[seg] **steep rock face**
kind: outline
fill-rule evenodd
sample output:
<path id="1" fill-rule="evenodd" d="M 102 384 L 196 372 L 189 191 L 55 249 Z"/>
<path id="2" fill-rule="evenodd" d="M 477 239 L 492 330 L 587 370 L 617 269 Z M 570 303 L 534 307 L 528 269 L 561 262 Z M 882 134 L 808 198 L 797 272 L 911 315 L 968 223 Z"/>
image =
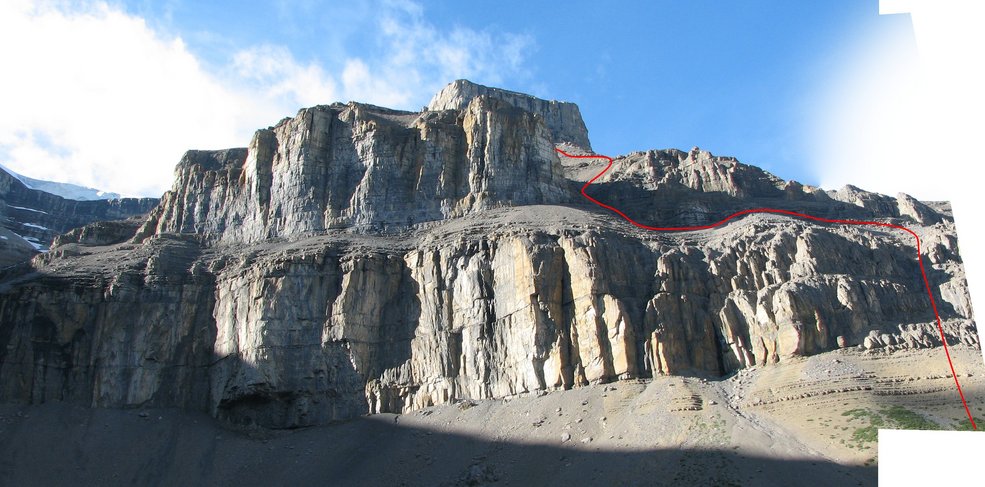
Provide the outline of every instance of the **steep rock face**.
<path id="1" fill-rule="evenodd" d="M 541 117 L 551 132 L 553 140 L 558 143 L 566 142 L 590 151 L 591 147 L 587 130 L 578 107 L 574 103 L 544 100 L 525 94 L 479 85 L 466 80 L 457 80 L 444 88 L 435 95 L 427 106 L 427 110 L 463 110 L 475 97 L 484 96 L 502 101 L 512 106 Z"/>
<path id="2" fill-rule="evenodd" d="M 103 407 L 130 405 L 166 406 L 205 409 L 209 382 L 202 379 L 211 362 L 215 331 L 211 314 L 214 284 L 212 278 L 199 267 L 190 269 L 200 251 L 194 242 L 168 237 L 148 241 L 143 248 L 117 252 L 112 270 L 87 267 L 64 273 L 31 275 L 26 283 L 4 291 L 0 306 L 0 341 L 5 345 L 0 351 L 0 393 L 5 400 L 20 400 L 38 403 L 56 400 L 70 400 Z"/>
<path id="3" fill-rule="evenodd" d="M 270 129 L 258 131 L 247 150 L 189 151 L 179 164 L 174 189 L 167 193 L 141 233 L 197 233 L 222 241 L 253 242 L 268 238 L 310 234 L 337 228 L 354 226 L 366 229 L 401 228 L 417 223 L 456 217 L 496 206 L 557 203 L 571 199 L 550 135 L 541 118 L 495 99 L 482 96 L 473 98 L 461 112 L 411 114 L 358 104 L 325 106 L 308 109 Z"/>
<path id="4" fill-rule="evenodd" d="M 868 236 L 812 229 L 805 224 L 773 222 L 752 225 L 702 246 L 641 243 L 617 234 L 573 233 L 547 234 L 532 230 L 404 252 L 383 251 L 350 253 L 336 246 L 297 255 L 286 253 L 244 261 L 219 273 L 215 317 L 218 330 L 214 353 L 219 363 L 210 370 L 214 414 L 234 421 L 296 426 L 349 417 L 366 411 L 400 412 L 462 398 L 487 398 L 658 374 L 718 374 L 849 345 L 919 347 L 940 344 L 930 321 L 929 307 L 918 280 L 905 277 L 917 271 L 904 257 L 914 250 Z M 967 308 L 966 298 L 939 297 L 953 339 L 975 344 L 973 327 L 958 310 Z M 819 248 L 833 246 L 844 253 L 817 257 Z"/>
<path id="5" fill-rule="evenodd" d="M 710 231 L 658 234 L 641 231 L 577 199 L 575 189 L 601 169 L 596 161 L 560 161 L 554 153 L 555 136 L 541 115 L 481 93 L 460 109 L 410 113 L 357 104 L 314 107 L 257 134 L 247 149 L 187 152 L 176 170 L 176 184 L 146 220 L 92 224 L 62 236 L 52 251 L 26 266 L 0 272 L 0 399 L 7 401 L 73 400 L 97 406 L 173 406 L 203 410 L 230 422 L 283 428 L 319 424 L 372 412 L 401 412 L 462 399 L 482 399 L 665 374 L 711 376 L 849 346 L 890 351 L 941 345 L 908 233 L 893 230 L 817 224 L 777 215 L 751 215 Z M 858 190 L 836 196 L 706 152 L 669 150 L 630 154 L 589 191 L 650 222 L 708 224 L 740 208 L 783 205 L 823 216 L 871 218 L 908 225 L 922 236 L 928 270 L 948 342 L 979 346 L 952 221 L 947 213 L 903 195 L 895 199 Z"/>
<path id="6" fill-rule="evenodd" d="M 196 255 L 194 240 L 164 236 L 150 238 L 135 250 L 129 243 L 75 257 L 72 266 L 57 248 L 48 259 L 47 277 L 5 290 L 0 317 L 18 326 L 6 328 L 1 370 L 4 398 L 38 402 L 63 398 L 105 406 L 167 405 L 210 410 L 215 416 L 237 423 L 283 428 L 319 424 L 370 412 L 403 412 L 460 399 L 480 399 L 663 374 L 715 376 L 754 365 L 765 365 L 846 346 L 892 349 L 940 345 L 909 245 L 898 235 L 878 235 L 769 217 L 752 217 L 746 224 L 717 231 L 701 242 L 672 238 L 640 240 L 614 228 L 596 230 L 515 228 L 464 238 L 437 229 L 427 235 L 446 234 L 438 242 L 400 243 L 394 238 L 358 239 L 316 237 L 285 246 L 252 246 L 210 257 Z M 931 268 L 944 283 L 937 297 L 950 341 L 977 345 L 967 294 L 947 291 L 965 289 L 952 254 L 941 244 L 932 244 L 941 253 Z M 77 268 L 104 254 L 122 266 L 98 279 L 86 278 Z M 928 243 L 949 232 L 944 226 L 926 232 Z"/>
<path id="7" fill-rule="evenodd" d="M 210 374 L 211 388 L 210 407 L 214 415 L 234 422 L 270 426 L 315 425 L 364 413 L 363 388 L 366 380 L 356 372 L 369 373 L 374 366 L 368 360 L 356 363 L 357 352 L 380 340 L 378 316 L 368 310 L 338 324 L 342 327 L 349 324 L 351 341 L 330 335 L 334 302 L 358 300 L 358 296 L 388 297 L 377 283 L 389 283 L 386 266 L 371 258 L 350 260 L 343 264 L 336 255 L 319 252 L 261 265 L 248 259 L 222 271 L 218 279 L 214 314 L 217 331 L 214 352 L 218 361 Z M 371 304 L 374 300 L 362 299 L 352 305 Z M 347 286 L 342 287 L 344 274 Z M 343 274 L 344 265 L 350 272 Z"/>

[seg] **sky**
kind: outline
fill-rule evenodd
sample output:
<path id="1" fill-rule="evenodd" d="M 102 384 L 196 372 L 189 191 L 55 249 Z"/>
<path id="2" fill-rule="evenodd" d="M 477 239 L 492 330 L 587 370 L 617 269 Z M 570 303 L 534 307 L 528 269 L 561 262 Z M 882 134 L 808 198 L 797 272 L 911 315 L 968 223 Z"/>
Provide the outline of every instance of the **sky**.
<path id="1" fill-rule="evenodd" d="M 924 199 L 947 199 L 946 188 L 932 187 L 923 179 L 887 178 L 876 168 L 860 178 L 858 169 L 873 157 L 891 158 L 906 150 L 896 139 L 912 134 L 914 127 L 885 127 L 884 118 L 900 119 L 898 100 L 912 95 L 918 54 L 910 14 L 880 15 L 878 0 L 831 0 L 820 2 L 777 0 L 714 1 L 572 2 L 562 8 L 553 3 L 520 1 L 420 2 L 409 0 L 322 2 L 307 0 L 258 2 L 5 0 L 0 7 L 0 58 L 6 74 L 0 77 L 0 163 L 30 177 L 76 183 L 126 195 L 158 196 L 171 186 L 173 168 L 185 150 L 246 146 L 254 130 L 268 126 L 306 106 L 352 100 L 417 111 L 445 84 L 459 78 L 579 104 L 596 152 L 612 155 L 655 148 L 701 148 L 765 168 L 784 178 L 835 189 L 848 182 L 893 195 L 902 190 Z M 872 146 L 872 137 L 895 150 Z"/>

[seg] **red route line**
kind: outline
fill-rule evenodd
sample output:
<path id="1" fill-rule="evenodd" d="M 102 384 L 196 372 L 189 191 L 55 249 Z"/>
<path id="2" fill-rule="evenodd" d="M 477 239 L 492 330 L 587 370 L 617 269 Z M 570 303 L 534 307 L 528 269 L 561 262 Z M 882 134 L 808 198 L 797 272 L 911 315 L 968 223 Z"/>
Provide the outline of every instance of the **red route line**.
<path id="1" fill-rule="evenodd" d="M 586 189 L 610 169 L 614 162 L 612 158 L 604 155 L 595 154 L 587 155 L 572 155 L 556 147 L 556 151 L 565 156 L 571 158 L 597 159 L 602 158 L 608 160 L 608 166 L 581 187 L 581 193 L 584 197 L 599 206 L 614 212 L 633 225 L 643 229 L 661 232 L 681 232 L 703 230 L 718 227 L 740 216 L 756 213 L 769 213 L 786 215 L 826 223 L 830 223 L 854 225 L 865 225 L 892 228 L 905 231 L 915 238 L 917 245 L 917 258 L 927 293 L 933 310 L 945 353 L 959 394 L 966 413 L 973 429 L 977 430 L 977 426 L 971 413 L 963 392 L 950 355 L 941 321 L 921 256 L 921 244 L 919 236 L 912 230 L 904 226 L 881 222 L 844 219 L 829 219 L 782 209 L 766 208 L 745 209 L 734 213 L 716 223 L 707 225 L 680 227 L 659 227 L 642 224 L 635 221 L 620 210 L 614 207 L 601 202 L 587 194 Z"/>

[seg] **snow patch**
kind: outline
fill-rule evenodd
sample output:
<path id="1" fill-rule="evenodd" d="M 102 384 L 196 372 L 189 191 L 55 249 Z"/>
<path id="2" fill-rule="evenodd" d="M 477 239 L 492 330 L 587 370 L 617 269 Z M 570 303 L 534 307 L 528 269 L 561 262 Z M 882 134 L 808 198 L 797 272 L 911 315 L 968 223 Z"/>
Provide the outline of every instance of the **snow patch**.
<path id="1" fill-rule="evenodd" d="M 48 248 L 39 242 L 37 238 L 33 237 L 25 237 L 18 234 L 14 232 L 10 232 L 16 236 L 20 238 L 29 244 L 37 251 L 44 253 L 48 252 Z"/>
<path id="2" fill-rule="evenodd" d="M 2 169 L 18 180 L 28 188 L 45 192 L 68 199 L 83 201 L 96 200 L 120 199 L 121 195 L 96 189 L 69 183 L 55 182 L 36 179 L 21 175 L 0 164 L 0 169 Z"/>
<path id="3" fill-rule="evenodd" d="M 23 226 L 43 230 L 49 230 L 48 228 L 41 225 L 36 224 L 32 223 L 22 223 Z"/>
<path id="4" fill-rule="evenodd" d="M 12 205 L 8 205 L 8 208 L 10 208 L 28 211 L 40 213 L 44 214 L 48 214 L 48 213 L 44 211 L 31 208 L 16 206 Z"/>
<path id="5" fill-rule="evenodd" d="M 0 163 L 0 168 L 19 181 L 23 184 L 29 189 L 34 189 L 24 180 L 22 176 L 12 170 L 1 164 Z"/>

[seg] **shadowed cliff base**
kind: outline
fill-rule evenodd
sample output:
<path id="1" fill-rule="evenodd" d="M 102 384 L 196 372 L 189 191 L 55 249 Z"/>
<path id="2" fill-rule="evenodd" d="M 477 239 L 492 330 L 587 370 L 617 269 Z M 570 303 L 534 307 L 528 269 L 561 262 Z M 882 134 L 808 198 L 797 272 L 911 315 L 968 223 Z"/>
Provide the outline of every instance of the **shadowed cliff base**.
<path id="1" fill-rule="evenodd" d="M 781 459 L 750 454 L 742 450 L 658 449 L 623 451 L 595 447 L 574 441 L 561 445 L 515 443 L 402 425 L 391 415 L 378 415 L 327 426 L 290 431 L 244 433 L 223 429 L 207 415 L 176 410 L 135 410 L 91 409 L 57 403 L 29 407 L 0 405 L 0 484 L 16 485 L 486 485 L 798 485 L 808 478 L 813 485 L 876 485 L 876 467 L 846 466 L 819 459 Z"/>

